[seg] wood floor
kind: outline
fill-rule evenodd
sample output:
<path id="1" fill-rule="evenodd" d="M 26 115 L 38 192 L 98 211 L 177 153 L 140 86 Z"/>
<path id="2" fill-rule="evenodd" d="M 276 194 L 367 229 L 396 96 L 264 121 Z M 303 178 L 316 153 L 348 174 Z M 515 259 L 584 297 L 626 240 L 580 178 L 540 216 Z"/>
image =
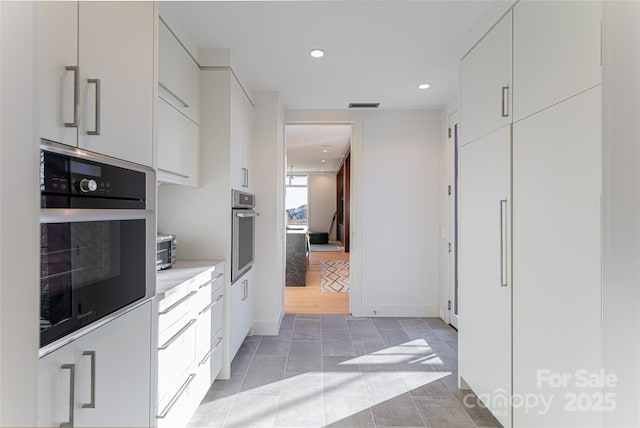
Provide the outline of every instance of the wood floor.
<path id="1" fill-rule="evenodd" d="M 307 284 L 305 287 L 285 287 L 285 312 L 289 314 L 349 314 L 349 293 L 327 293 L 321 291 L 320 264 L 320 260 L 349 260 L 349 253 L 335 252 L 310 252 L 309 261 L 307 268 L 306 280 Z"/>

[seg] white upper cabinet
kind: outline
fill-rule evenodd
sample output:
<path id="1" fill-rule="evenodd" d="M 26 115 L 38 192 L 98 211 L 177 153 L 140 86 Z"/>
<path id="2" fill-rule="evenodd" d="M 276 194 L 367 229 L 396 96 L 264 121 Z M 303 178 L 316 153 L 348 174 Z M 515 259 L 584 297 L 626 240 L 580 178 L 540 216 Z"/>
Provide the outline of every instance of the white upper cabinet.
<path id="1" fill-rule="evenodd" d="M 78 115 L 75 84 L 79 77 L 77 73 L 78 59 L 78 2 L 39 2 L 37 9 L 38 32 L 37 53 L 37 89 L 40 113 L 40 137 L 73 146 L 77 146 L 77 127 Z"/>
<path id="2" fill-rule="evenodd" d="M 197 124 L 201 122 L 199 83 L 199 67 L 185 49 L 162 21 L 160 21 L 159 38 L 159 87 L 165 90 L 160 96 Z"/>
<path id="3" fill-rule="evenodd" d="M 37 95 L 40 108 L 40 137 L 145 165 L 152 165 L 154 44 L 154 7 L 152 2 L 37 2 L 38 20 Z"/>
<path id="4" fill-rule="evenodd" d="M 231 79 L 231 126 L 230 130 L 231 142 L 230 152 L 231 160 L 231 187 L 234 189 L 243 189 L 247 190 L 249 186 L 249 168 L 250 150 L 252 107 L 251 103 L 245 94 L 243 89 L 232 74 Z"/>
<path id="5" fill-rule="evenodd" d="M 512 12 L 508 12 L 461 61 L 461 140 L 462 144 L 469 142 L 511 123 L 511 104 L 512 92 L 511 88 L 512 74 Z"/>
<path id="6" fill-rule="evenodd" d="M 514 98 L 514 121 L 520 120 L 541 110 L 595 86 L 601 82 L 601 25 L 602 3 L 598 1 L 521 1 L 514 7 L 513 56 L 513 81 L 518 95 Z"/>
<path id="7" fill-rule="evenodd" d="M 80 112 L 79 147 L 146 165 L 152 165 L 153 94 L 154 52 L 154 2 L 79 2 L 79 35 L 80 83 L 81 108 Z"/>

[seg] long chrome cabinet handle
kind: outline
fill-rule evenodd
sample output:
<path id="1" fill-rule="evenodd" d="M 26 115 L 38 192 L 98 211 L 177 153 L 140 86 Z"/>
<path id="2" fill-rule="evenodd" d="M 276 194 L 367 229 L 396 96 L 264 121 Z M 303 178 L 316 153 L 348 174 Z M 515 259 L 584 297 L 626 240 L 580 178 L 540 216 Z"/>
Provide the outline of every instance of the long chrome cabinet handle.
<path id="1" fill-rule="evenodd" d="M 181 177 L 187 179 L 191 176 L 180 173 L 176 172 L 161 168 L 158 168 L 158 170 L 163 172 Z"/>
<path id="2" fill-rule="evenodd" d="M 62 370 L 70 370 L 69 395 L 68 421 L 60 424 L 60 428 L 73 428 L 74 424 L 74 412 L 75 390 L 75 364 L 63 364 L 61 367 Z"/>
<path id="3" fill-rule="evenodd" d="M 219 274 L 199 286 L 199 289 L 203 288 L 211 284 L 224 275 L 224 273 L 219 273 Z"/>
<path id="4" fill-rule="evenodd" d="M 73 71 L 74 75 L 74 94 L 73 101 L 74 105 L 73 112 L 73 122 L 65 122 L 64 125 L 66 127 L 73 127 L 77 128 L 78 126 L 79 97 L 79 66 L 66 66 L 65 70 L 69 71 Z"/>
<path id="5" fill-rule="evenodd" d="M 506 224 L 507 216 L 507 201 L 508 200 L 504 199 L 500 201 L 500 285 L 504 287 L 508 285 L 507 275 L 507 266 L 508 262 L 507 257 L 507 235 L 506 230 L 507 222 Z"/>
<path id="6" fill-rule="evenodd" d="M 200 366 L 204 365 L 211 355 L 216 350 L 223 339 L 222 337 L 218 337 L 218 339 L 215 345 L 212 347 L 201 361 L 199 364 L 199 366 Z"/>
<path id="7" fill-rule="evenodd" d="M 260 213 L 258 212 L 251 212 L 245 213 L 240 212 L 236 213 L 236 216 L 240 218 L 247 218 L 260 216 Z"/>
<path id="8" fill-rule="evenodd" d="M 189 375 L 189 376 L 185 382 L 163 410 L 157 417 L 159 419 L 165 418 L 168 413 L 178 400 L 182 394 L 193 380 L 197 376 L 193 373 Z"/>
<path id="9" fill-rule="evenodd" d="M 501 113 L 502 117 L 509 117 L 509 86 L 503 86 L 501 89 L 501 94 L 502 102 Z"/>
<path id="10" fill-rule="evenodd" d="M 158 86 L 165 90 L 168 93 L 173 97 L 180 103 L 181 103 L 184 108 L 189 108 L 189 105 L 176 94 L 172 91 L 166 86 L 160 82 L 158 82 Z"/>
<path id="11" fill-rule="evenodd" d="M 84 404 L 83 403 L 82 408 L 95 408 L 95 394 L 96 372 L 96 351 L 85 351 L 81 354 L 84 356 L 88 356 L 91 358 L 91 362 L 90 397 L 90 403 Z"/>
<path id="12" fill-rule="evenodd" d="M 248 169 L 246 168 L 242 168 L 243 176 L 243 180 L 242 187 L 248 187 Z"/>
<path id="13" fill-rule="evenodd" d="M 162 311 L 157 312 L 160 315 L 164 315 L 168 313 L 192 297 L 197 294 L 197 291 L 192 291 L 187 295 L 176 302 Z"/>
<path id="14" fill-rule="evenodd" d="M 175 334 L 164 344 L 157 349 L 161 350 L 166 350 L 173 343 L 193 325 L 196 321 L 196 319 L 192 319 Z"/>
<path id="15" fill-rule="evenodd" d="M 100 79 L 88 79 L 88 84 L 95 84 L 96 89 L 95 108 L 95 127 L 93 131 L 87 131 L 87 135 L 100 135 L 100 129 L 101 107 L 101 83 Z"/>
<path id="16" fill-rule="evenodd" d="M 208 305 L 198 313 L 201 315 L 207 312 L 208 311 L 220 301 L 223 297 L 223 295 L 218 295 L 217 299 Z"/>

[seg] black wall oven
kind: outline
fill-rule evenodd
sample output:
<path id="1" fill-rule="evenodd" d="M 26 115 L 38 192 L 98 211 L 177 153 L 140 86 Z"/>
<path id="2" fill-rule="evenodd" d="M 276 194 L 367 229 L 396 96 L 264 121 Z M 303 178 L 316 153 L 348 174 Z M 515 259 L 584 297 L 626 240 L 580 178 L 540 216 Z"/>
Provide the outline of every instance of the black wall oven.
<path id="1" fill-rule="evenodd" d="M 231 282 L 233 283 L 252 267 L 254 262 L 255 248 L 254 240 L 255 236 L 255 220 L 260 214 L 254 210 L 255 204 L 255 195 L 233 189 L 232 194 L 232 252 L 231 263 L 232 267 L 231 276 Z"/>
<path id="2" fill-rule="evenodd" d="M 65 338 L 71 339 L 73 333 L 130 307 L 153 296 L 155 288 L 155 177 L 153 169 L 43 140 L 41 144 L 40 162 L 41 209 L 40 222 L 41 250 L 40 325 L 40 346 L 44 347 Z"/>

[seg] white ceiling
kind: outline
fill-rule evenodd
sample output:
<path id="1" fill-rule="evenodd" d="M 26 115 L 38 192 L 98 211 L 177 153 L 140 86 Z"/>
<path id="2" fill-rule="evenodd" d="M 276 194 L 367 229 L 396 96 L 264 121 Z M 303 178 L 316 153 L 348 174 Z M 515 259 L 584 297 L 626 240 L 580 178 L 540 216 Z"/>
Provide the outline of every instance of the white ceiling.
<path id="1" fill-rule="evenodd" d="M 351 137 L 351 125 L 343 125 L 317 124 L 319 125 L 290 124 L 285 127 L 285 138 L 287 150 L 287 173 L 304 171 L 309 172 L 337 172 L 340 165 L 350 147 Z"/>
<path id="2" fill-rule="evenodd" d="M 343 109 L 351 102 L 381 102 L 380 108 L 442 108 L 456 98 L 458 87 L 458 63 L 464 48 L 464 37 L 476 21 L 484 15 L 491 2 L 482 0 L 380 1 L 341 1 L 185 1 L 161 2 L 161 15 L 178 34 L 200 49 L 230 48 L 235 70 L 249 91 L 280 91 L 286 109 Z M 315 47 L 326 49 L 326 57 L 314 60 L 307 53 Z M 429 90 L 418 90 L 417 85 L 422 82 L 432 83 Z"/>

